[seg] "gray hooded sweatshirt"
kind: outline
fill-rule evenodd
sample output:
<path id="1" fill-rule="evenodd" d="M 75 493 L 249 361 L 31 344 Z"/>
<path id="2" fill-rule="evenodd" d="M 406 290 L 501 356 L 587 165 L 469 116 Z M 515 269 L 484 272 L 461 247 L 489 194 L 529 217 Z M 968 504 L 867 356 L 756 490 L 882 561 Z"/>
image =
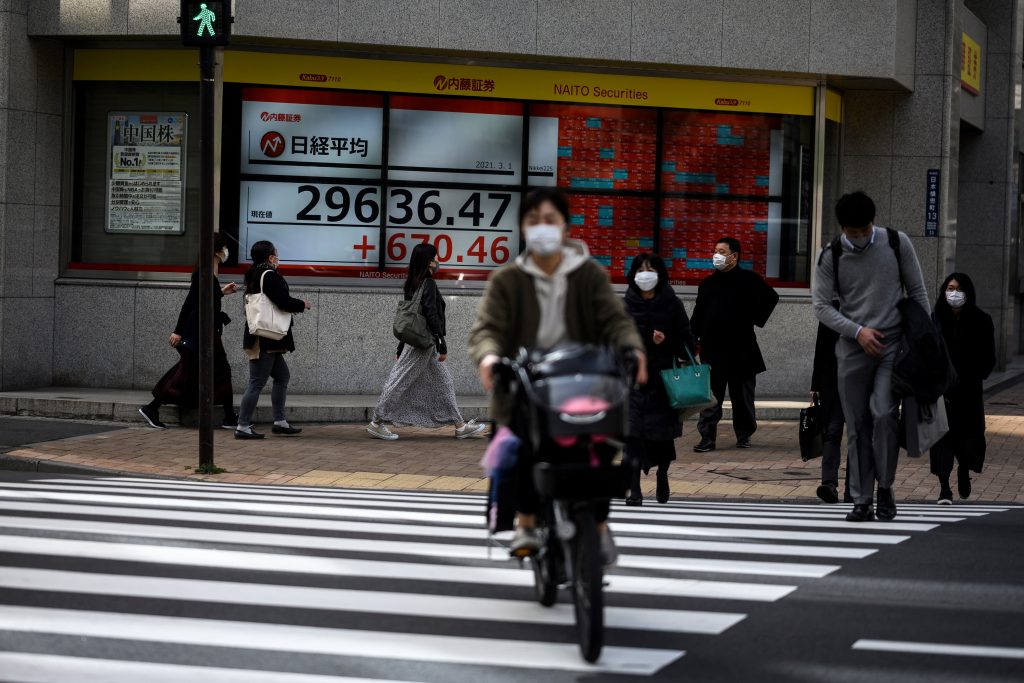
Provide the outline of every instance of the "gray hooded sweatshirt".
<path id="1" fill-rule="evenodd" d="M 581 241 L 567 239 L 562 246 L 562 260 L 554 273 L 549 275 L 540 269 L 530 256 L 529 250 L 517 257 L 516 263 L 522 270 L 532 276 L 534 283 L 540 309 L 540 319 L 536 341 L 538 347 L 550 348 L 564 341 L 567 336 L 565 308 L 568 285 L 568 275 L 579 268 L 590 259 L 588 247 Z"/>

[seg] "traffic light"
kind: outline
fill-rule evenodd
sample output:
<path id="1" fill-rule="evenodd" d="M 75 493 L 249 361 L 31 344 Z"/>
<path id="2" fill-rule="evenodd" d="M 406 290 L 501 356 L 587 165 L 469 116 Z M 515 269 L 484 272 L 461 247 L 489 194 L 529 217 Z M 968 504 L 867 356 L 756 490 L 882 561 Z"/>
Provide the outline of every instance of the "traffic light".
<path id="1" fill-rule="evenodd" d="M 230 40 L 232 19 L 230 0 L 182 0 L 179 20 L 182 44 L 186 46 L 227 46 Z"/>

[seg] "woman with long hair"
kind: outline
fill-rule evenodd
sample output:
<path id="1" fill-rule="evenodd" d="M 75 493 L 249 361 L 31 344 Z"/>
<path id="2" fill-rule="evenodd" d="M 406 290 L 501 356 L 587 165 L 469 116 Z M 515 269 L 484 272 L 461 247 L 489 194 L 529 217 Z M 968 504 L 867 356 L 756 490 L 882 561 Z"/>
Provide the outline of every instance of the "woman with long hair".
<path id="1" fill-rule="evenodd" d="M 626 500 L 627 505 L 642 506 L 643 498 L 640 485 L 640 472 L 647 474 L 652 467 L 657 467 L 656 499 L 660 503 L 666 503 L 670 495 L 668 471 L 671 462 L 677 459 L 674 440 L 682 435 L 682 425 L 677 411 L 671 406 L 666 389 L 658 374 L 663 370 L 672 369 L 674 359 L 687 359 L 687 349 L 692 353 L 695 348 L 689 320 L 683 305 L 668 282 L 668 272 L 661 258 L 655 254 L 645 253 L 634 258 L 628 276 L 629 285 L 625 297 L 626 308 L 636 324 L 644 344 L 648 360 L 648 372 L 654 379 L 630 395 L 630 435 L 627 440 L 627 453 L 634 465 L 631 493 Z"/>
<path id="2" fill-rule="evenodd" d="M 969 498 L 972 489 L 970 471 L 981 473 L 984 462 L 986 447 L 983 381 L 991 374 L 996 362 L 994 325 L 991 317 L 977 306 L 975 287 L 970 277 L 966 273 L 954 272 L 945 279 L 935 304 L 934 315 L 944 337 L 957 377 L 956 383 L 945 395 L 949 429 L 946 435 L 930 449 L 931 472 L 938 477 L 940 484 L 938 504 L 950 505 L 953 501 L 950 480 L 954 458 L 957 462 L 957 482 L 960 499 Z"/>
<path id="3" fill-rule="evenodd" d="M 153 401 L 138 409 L 141 415 L 152 428 L 165 429 L 166 425 L 159 419 L 159 408 L 165 404 L 174 404 L 182 408 L 192 408 L 198 404 L 199 350 L 199 266 L 198 262 L 191 276 L 190 289 L 182 306 L 174 329 L 169 338 L 169 343 L 179 354 L 179 361 L 157 382 L 152 391 Z M 223 233 L 217 232 L 214 237 L 213 278 L 214 300 L 214 400 L 223 407 L 222 428 L 233 429 L 237 420 L 233 407 L 233 393 L 230 367 L 222 341 L 222 330 L 231 320 L 221 309 L 223 297 L 235 293 L 238 285 L 231 283 L 221 286 L 217 277 L 218 267 L 229 259 L 230 253 Z"/>
<path id="4" fill-rule="evenodd" d="M 421 302 L 420 308 L 434 341 L 434 346 L 422 349 L 399 343 L 395 362 L 386 381 L 372 420 L 367 427 L 368 433 L 375 438 L 394 441 L 399 436 L 386 425 L 436 428 L 451 425 L 455 426 L 455 438 L 462 439 L 477 435 L 485 429 L 485 425 L 463 420 L 457 405 L 453 379 L 445 363 L 448 356 L 446 341 L 445 302 L 432 276 L 438 270 L 437 252 L 433 244 L 417 244 L 411 254 L 407 277 L 403 289 L 404 300 L 411 301 L 419 294 Z"/>
<path id="5" fill-rule="evenodd" d="M 285 405 L 290 372 L 284 357 L 286 353 L 295 351 L 294 337 L 290 326 L 286 337 L 276 340 L 251 334 L 247 323 L 243 338 L 243 346 L 249 361 L 249 381 L 241 402 L 239 416 L 235 431 L 235 439 L 263 439 L 265 434 L 255 432 L 252 428 L 252 420 L 261 392 L 269 379 L 273 378 L 274 382 L 271 393 L 273 420 L 272 433 L 278 435 L 297 435 L 301 429 L 290 426 L 285 415 Z M 277 271 L 279 259 L 276 247 L 271 242 L 263 240 L 254 243 L 250 251 L 252 265 L 245 274 L 246 294 L 264 293 L 277 308 L 292 314 L 301 313 L 312 308 L 309 301 L 290 297 L 288 283 Z"/>

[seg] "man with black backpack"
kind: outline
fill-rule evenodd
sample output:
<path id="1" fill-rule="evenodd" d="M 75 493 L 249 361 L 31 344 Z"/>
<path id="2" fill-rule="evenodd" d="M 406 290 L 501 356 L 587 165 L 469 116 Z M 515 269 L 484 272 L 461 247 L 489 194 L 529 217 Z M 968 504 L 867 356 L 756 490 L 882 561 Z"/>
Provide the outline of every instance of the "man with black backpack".
<path id="1" fill-rule="evenodd" d="M 903 332 L 903 315 L 900 309 L 904 294 L 927 311 L 929 307 L 923 276 L 913 245 L 905 233 L 874 225 L 875 204 L 864 192 L 855 192 L 842 196 L 834 209 L 843 233 L 824 248 L 818 260 L 812 292 L 815 313 L 819 320 L 840 335 L 836 348 L 840 394 L 848 432 L 848 461 L 850 488 L 855 507 L 847 516 L 848 522 L 872 521 L 876 516 L 872 506 L 875 481 L 878 485 L 877 517 L 889 521 L 897 515 L 893 489 L 899 447 L 898 430 L 898 403 L 893 394 L 893 369 Z M 840 303 L 838 311 L 831 303 L 836 296 Z"/>

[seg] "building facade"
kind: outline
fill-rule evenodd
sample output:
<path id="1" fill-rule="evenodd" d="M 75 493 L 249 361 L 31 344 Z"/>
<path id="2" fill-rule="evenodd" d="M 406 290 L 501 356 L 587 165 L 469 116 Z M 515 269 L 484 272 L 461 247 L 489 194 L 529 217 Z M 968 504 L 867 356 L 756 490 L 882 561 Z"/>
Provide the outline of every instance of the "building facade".
<path id="1" fill-rule="evenodd" d="M 428 240 L 440 250 L 442 290 L 448 301 L 450 362 L 460 393 L 480 392 L 464 346 L 488 272 L 519 253 L 516 207 L 528 187 L 558 185 L 573 197 L 572 228 L 621 287 L 632 256 L 655 250 L 669 261 L 672 281 L 689 307 L 718 237 L 734 234 L 745 244 L 741 264 L 765 276 L 783 298 L 760 337 L 769 370 L 760 380 L 761 395 L 793 395 L 807 391 L 815 329 L 808 293 L 817 251 L 838 231 L 831 209 L 839 193 L 862 188 L 878 203 L 877 224 L 901 228 L 913 238 L 932 298 L 946 273 L 961 269 L 975 278 L 981 305 L 996 319 L 1001 360 L 1021 351 L 1020 167 L 1021 3 L 948 0 L 504 0 L 235 0 L 232 44 L 218 54 L 216 149 L 217 218 L 233 252 L 220 280 L 240 282 L 251 244 L 263 238 L 275 242 L 293 288 L 314 305 L 297 320 L 292 390 L 305 393 L 376 394 L 395 356 L 391 327 L 403 266 L 413 245 Z M 0 326 L 0 390 L 54 385 L 148 389 L 176 357 L 167 344 L 196 256 L 200 184 L 197 50 L 181 48 L 174 0 L 0 0 Z M 224 302 L 235 321 L 224 333 L 237 378 L 246 377 L 241 344 L 241 296 Z"/>

